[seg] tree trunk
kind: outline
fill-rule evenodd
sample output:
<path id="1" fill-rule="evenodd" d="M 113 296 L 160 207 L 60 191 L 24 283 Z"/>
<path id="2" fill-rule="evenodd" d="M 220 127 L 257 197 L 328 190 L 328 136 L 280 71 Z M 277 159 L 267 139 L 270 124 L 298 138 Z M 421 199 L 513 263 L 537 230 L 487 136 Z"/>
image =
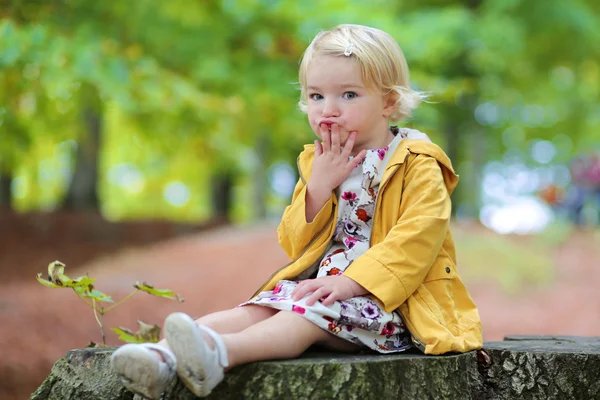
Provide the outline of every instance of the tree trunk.
<path id="1" fill-rule="evenodd" d="M 233 199 L 232 193 L 233 185 L 233 174 L 227 170 L 217 172 L 213 177 L 211 186 L 212 186 L 211 194 L 212 192 L 212 214 L 213 218 L 221 221 L 230 222 L 229 213 L 232 207 Z"/>
<path id="2" fill-rule="evenodd" d="M 98 159 L 102 126 L 102 122 L 101 115 L 96 111 L 89 108 L 84 111 L 84 125 L 86 132 L 84 136 L 79 142 L 77 150 L 75 173 L 74 173 L 65 199 L 62 206 L 63 210 L 98 210 L 99 206 L 99 201 L 97 193 L 98 177 Z"/>
<path id="3" fill-rule="evenodd" d="M 455 120 L 451 120 L 446 125 L 444 130 L 445 142 L 445 146 L 444 150 L 450 159 L 456 172 L 460 175 L 460 171 L 458 170 L 459 164 L 459 160 L 461 156 L 460 149 L 460 144 L 459 129 L 458 124 Z M 456 215 L 457 206 L 461 204 L 463 200 L 461 185 L 452 193 L 452 216 Z"/>
<path id="4" fill-rule="evenodd" d="M 267 173 L 267 164 L 266 159 L 268 154 L 269 144 L 269 139 L 265 133 L 258 138 L 255 150 L 258 161 L 253 173 L 253 192 L 254 220 L 264 220 L 267 216 L 267 194 L 268 190 Z"/>
<path id="5" fill-rule="evenodd" d="M 447 116 L 444 132 L 446 142 L 445 151 L 450 158 L 457 173 L 460 175 L 459 165 L 461 160 L 464 160 L 471 150 L 469 141 L 473 139 L 474 132 L 472 126 L 467 122 L 473 119 L 474 111 L 478 103 L 478 99 L 476 93 L 470 93 L 458 99 L 457 104 L 453 105 L 443 114 Z M 478 72 L 474 70 L 468 59 L 469 55 L 465 49 L 453 60 L 447 60 L 451 69 L 447 72 L 447 76 L 454 77 L 469 78 L 475 80 L 479 80 Z M 474 192 L 478 192 L 479 181 L 473 182 L 478 186 L 470 187 L 471 182 L 463 182 L 454 192 L 452 196 L 452 216 L 456 215 L 457 207 L 462 206 L 469 206 L 470 193 Z M 476 15 L 482 2 L 481 0 L 467 0 L 465 6 L 469 9 L 472 14 Z"/>
<path id="6" fill-rule="evenodd" d="M 11 194 L 12 178 L 12 174 L 5 172 L 0 172 L 0 210 L 5 208 L 10 209 L 12 208 L 12 198 Z"/>
<path id="7" fill-rule="evenodd" d="M 450 121 L 446 126 L 444 130 L 445 142 L 445 151 L 448 156 L 452 162 L 455 169 L 456 169 L 458 161 L 459 153 L 459 146 L 460 146 L 458 134 L 458 127 L 456 121 Z"/>
<path id="8" fill-rule="evenodd" d="M 333 357 L 331 353 L 308 351 L 297 359 L 284 361 L 256 362 L 240 366 L 227 373 L 223 382 L 217 386 L 207 399 L 231 400 L 244 399 L 268 400 L 279 399 L 324 399 L 329 398 L 354 399 L 599 399 L 600 387 L 597 377 L 600 373 L 600 339 L 595 337 L 539 336 L 512 336 L 501 342 L 486 342 L 483 350 L 438 357 L 409 352 L 389 355 L 357 354 L 338 354 Z M 131 399 L 134 395 L 125 389 L 110 365 L 110 359 L 115 347 L 102 347 L 71 350 L 55 363 L 49 375 L 31 396 L 30 400 L 116 400 Z M 197 400 L 179 379 L 168 384 L 162 400 Z"/>

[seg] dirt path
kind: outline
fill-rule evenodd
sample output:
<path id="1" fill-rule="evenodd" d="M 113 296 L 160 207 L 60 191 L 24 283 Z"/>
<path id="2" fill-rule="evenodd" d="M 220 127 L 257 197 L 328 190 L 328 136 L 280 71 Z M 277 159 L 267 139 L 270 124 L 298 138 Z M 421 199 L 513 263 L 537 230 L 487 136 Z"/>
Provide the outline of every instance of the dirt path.
<path id="1" fill-rule="evenodd" d="M 598 286 L 600 279 L 600 248 L 598 238 L 590 232 L 574 231 L 568 241 L 556 249 L 557 268 L 555 281 L 547 287 L 524 291 L 516 295 L 508 296 L 492 284 L 470 283 L 469 288 L 480 311 L 484 332 L 484 340 L 501 340 L 506 334 L 532 334 L 600 336 L 600 290 Z"/>
<path id="2" fill-rule="evenodd" d="M 87 273 L 97 279 L 96 287 L 118 300 L 128 294 L 135 280 L 144 280 L 158 287 L 175 290 L 186 299 L 183 304 L 139 294 L 129 302 L 107 314 L 104 321 L 107 327 L 123 326 L 136 329 L 135 323 L 137 319 L 160 324 L 168 314 L 174 311 L 183 311 L 195 316 L 233 306 L 248 298 L 271 273 L 288 261 L 278 245 L 274 226 L 266 225 L 252 228 L 225 228 L 172 240 L 141 248 L 125 250 L 109 257 L 100 258 L 77 269 L 67 267 L 66 273 L 72 277 Z M 53 363 L 70 349 L 84 346 L 91 340 L 100 341 L 100 334 L 91 310 L 68 290 L 44 288 L 32 279 L 28 281 L 11 281 L 1 286 L 0 311 L 0 349 L 4 355 L 0 369 L 0 399 L 24 399 L 41 383 Z M 501 340 L 505 334 L 541 334 L 600 335 L 600 296 L 596 285 L 600 280 L 600 252 L 593 236 L 576 232 L 566 244 L 557 249 L 559 265 L 556 282 L 551 286 L 508 298 L 493 282 L 466 282 L 481 312 L 485 340 Z M 107 332 L 108 344 L 119 344 L 113 332 Z"/>

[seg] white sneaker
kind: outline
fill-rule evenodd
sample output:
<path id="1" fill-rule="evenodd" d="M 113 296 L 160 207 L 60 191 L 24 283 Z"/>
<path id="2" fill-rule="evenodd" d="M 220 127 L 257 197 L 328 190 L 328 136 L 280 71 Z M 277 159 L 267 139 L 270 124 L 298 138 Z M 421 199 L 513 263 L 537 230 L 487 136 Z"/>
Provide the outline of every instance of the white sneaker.
<path id="1" fill-rule="evenodd" d="M 220 336 L 210 328 L 196 324 L 192 318 L 183 313 L 173 313 L 167 317 L 164 325 L 165 337 L 177 360 L 177 374 L 191 392 L 200 397 L 205 397 L 224 379 L 224 368 L 228 366 L 227 350 Z M 214 349 L 204 339 L 203 333 L 207 334 L 213 343 Z"/>
<path id="2" fill-rule="evenodd" d="M 176 364 L 176 360 L 173 354 L 166 348 L 153 343 L 144 343 L 142 344 L 127 344 L 122 346 L 113 353 L 111 357 L 111 364 L 113 369 L 119 377 L 124 386 L 129 390 L 148 399 L 155 400 L 159 400 L 162 394 L 171 380 L 175 378 Z M 160 353 L 163 357 L 164 361 L 159 358 L 155 351 Z"/>

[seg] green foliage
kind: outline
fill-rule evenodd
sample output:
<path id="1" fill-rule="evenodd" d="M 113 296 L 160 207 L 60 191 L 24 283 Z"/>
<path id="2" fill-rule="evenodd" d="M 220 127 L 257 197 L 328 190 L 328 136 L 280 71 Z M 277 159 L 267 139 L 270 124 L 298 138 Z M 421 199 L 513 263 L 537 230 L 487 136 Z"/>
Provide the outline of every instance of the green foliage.
<path id="1" fill-rule="evenodd" d="M 59 261 L 53 261 L 48 266 L 48 279 L 42 279 L 42 273 L 38 273 L 36 278 L 42 285 L 52 288 L 70 288 L 87 304 L 93 309 L 96 320 L 100 327 L 103 344 L 106 344 L 102 319 L 105 313 L 128 300 L 139 291 L 155 296 L 175 300 L 182 303 L 184 300 L 181 296 L 169 289 L 156 289 L 151 285 L 137 281 L 134 285 L 135 290 L 120 301 L 105 309 L 101 303 L 105 302 L 114 303 L 111 297 L 95 289 L 93 285 L 95 279 L 84 276 L 73 279 L 70 278 L 64 273 L 65 265 Z M 135 333 L 125 328 L 113 328 L 112 330 L 118 334 L 120 339 L 129 342 L 141 343 L 146 342 L 158 342 L 160 334 L 160 326 L 147 324 L 139 320 L 138 322 L 140 329 Z M 87 299 L 91 299 L 91 304 Z"/>
<path id="2" fill-rule="evenodd" d="M 113 303 L 111 297 L 95 289 L 93 285 L 95 279 L 90 278 L 87 276 L 83 276 L 73 279 L 64 274 L 65 265 L 59 261 L 53 261 L 48 266 L 48 280 L 41 278 L 42 273 L 37 274 L 36 279 L 42 284 L 48 287 L 55 288 L 72 288 L 79 296 L 92 299 L 96 301 Z"/>
<path id="3" fill-rule="evenodd" d="M 8 1 L 0 18 L 0 170 L 18 177 L 16 207 L 23 211 L 56 207 L 66 190 L 75 165 L 72 151 L 56 150 L 66 143 L 81 143 L 83 111 L 90 107 L 97 111 L 104 123 L 99 185 L 102 211 L 111 218 L 163 217 L 200 220 L 211 216 L 207 197 L 211 177 L 225 170 L 235 173 L 238 185 L 247 182 L 236 203 L 249 208 L 248 195 L 255 173 L 277 161 L 292 162 L 301 146 L 312 138 L 304 116 L 296 108 L 298 58 L 316 31 L 341 23 L 362 23 L 386 30 L 399 41 L 410 63 L 414 87 L 433 93 L 431 104 L 424 104 L 408 124 L 425 130 L 446 149 L 456 144 L 455 165 L 465 177 L 460 190 L 467 197 L 476 193 L 477 169 L 486 161 L 502 158 L 510 148 L 527 156 L 533 140 L 568 136 L 573 144 L 561 147 L 557 160 L 563 164 L 576 152 L 598 145 L 600 77 L 600 22 L 598 5 L 591 0 L 459 1 L 285 1 L 218 0 L 192 3 L 184 1 L 93 2 L 73 0 L 60 3 Z M 176 181 L 185 184 L 192 194 L 185 205 L 170 206 L 163 198 L 166 185 Z M 142 177 L 131 187 L 107 179 L 121 165 L 134 165 Z M 475 120 L 475 112 L 482 103 L 493 109 L 493 118 Z M 266 137 L 267 145 L 258 149 L 256 144 Z"/>

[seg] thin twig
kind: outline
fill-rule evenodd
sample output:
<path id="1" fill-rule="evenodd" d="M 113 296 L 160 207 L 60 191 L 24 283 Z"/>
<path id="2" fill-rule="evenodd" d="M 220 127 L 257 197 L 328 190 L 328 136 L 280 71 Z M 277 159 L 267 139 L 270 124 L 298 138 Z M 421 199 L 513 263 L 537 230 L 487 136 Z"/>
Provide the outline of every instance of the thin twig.
<path id="1" fill-rule="evenodd" d="M 140 290 L 138 289 L 136 289 L 128 295 L 127 296 L 116 303 L 107 308 L 106 308 L 105 312 L 107 312 L 119 305 L 121 304 L 130 298 L 134 295 Z"/>
<path id="2" fill-rule="evenodd" d="M 76 294 L 77 294 L 79 298 L 96 311 L 97 310 L 94 305 L 93 305 L 86 300 L 85 297 L 84 297 L 75 290 L 73 289 Z"/>
<path id="3" fill-rule="evenodd" d="M 104 345 L 106 345 L 104 330 L 103 325 L 101 319 L 103 315 L 104 311 L 105 310 L 101 310 L 99 313 L 100 313 L 100 318 L 98 317 L 98 312 L 95 306 L 95 300 L 96 299 L 92 298 L 92 301 L 94 305 L 93 307 L 94 311 L 94 315 L 98 324 L 99 324 L 101 330 L 102 340 Z"/>

